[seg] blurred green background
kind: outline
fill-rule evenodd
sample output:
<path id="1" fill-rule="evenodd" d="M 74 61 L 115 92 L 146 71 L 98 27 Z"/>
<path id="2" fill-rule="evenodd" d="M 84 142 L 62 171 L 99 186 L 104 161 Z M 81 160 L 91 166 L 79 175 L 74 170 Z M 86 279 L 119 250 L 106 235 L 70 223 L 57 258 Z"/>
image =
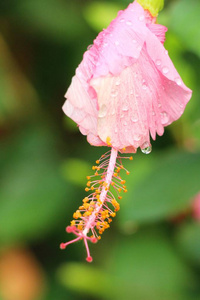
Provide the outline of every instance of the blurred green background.
<path id="1" fill-rule="evenodd" d="M 200 215 L 194 206 L 195 197 L 200 190 L 200 91 L 199 87 L 200 69 L 200 1 L 194 0 L 165 0 L 165 9 L 160 13 L 159 22 L 169 28 L 165 45 L 175 65 L 185 82 L 193 91 L 193 96 L 180 120 L 167 128 L 163 137 L 158 137 L 153 144 L 153 152 L 148 156 L 137 152 L 133 161 L 126 164 L 131 173 L 127 180 L 128 192 L 122 201 L 121 208 L 116 219 L 97 245 L 91 245 L 91 251 L 94 261 L 91 265 L 85 262 L 85 249 L 81 242 L 71 246 L 64 251 L 59 250 L 59 244 L 72 238 L 65 231 L 74 211 L 80 204 L 85 192 L 86 175 L 90 175 L 92 165 L 107 149 L 91 147 L 79 132 L 75 124 L 65 116 L 61 109 L 64 102 L 64 95 L 84 52 L 100 30 L 108 25 L 120 9 L 124 9 L 131 1 L 125 0 L 8 0 L 0 2 L 0 300 L 109 300 L 113 299 L 156 300 L 200 300 Z"/>

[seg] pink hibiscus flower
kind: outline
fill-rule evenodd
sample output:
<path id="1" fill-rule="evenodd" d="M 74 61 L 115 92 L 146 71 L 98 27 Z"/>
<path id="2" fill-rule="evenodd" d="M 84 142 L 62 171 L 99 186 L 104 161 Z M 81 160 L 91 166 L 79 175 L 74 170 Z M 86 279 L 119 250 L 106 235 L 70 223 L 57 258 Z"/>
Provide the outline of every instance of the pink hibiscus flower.
<path id="1" fill-rule="evenodd" d="M 94 174 L 87 177 L 88 180 L 85 191 L 90 192 L 89 196 L 85 197 L 82 204 L 74 214 L 70 225 L 65 229 L 69 233 L 75 233 L 76 239 L 60 245 L 61 249 L 76 241 L 83 240 L 86 248 L 88 262 L 92 261 L 87 241 L 97 242 L 100 238 L 105 229 L 109 228 L 111 221 L 120 207 L 117 199 L 122 199 L 121 192 L 128 192 L 121 174 L 124 170 L 129 173 L 124 167 L 119 152 L 135 153 L 139 146 L 145 154 L 151 152 L 150 135 L 155 140 L 156 134 L 163 135 L 164 127 L 181 117 L 187 103 L 191 97 L 192 91 L 186 87 L 176 70 L 163 45 L 167 28 L 155 23 L 156 19 L 136 1 L 125 10 L 119 12 L 117 18 L 111 22 L 108 28 L 99 34 L 94 43 L 84 54 L 83 60 L 77 69 L 66 95 L 67 100 L 63 107 L 64 112 L 77 123 L 82 134 L 86 135 L 89 143 L 96 146 L 110 146 L 111 150 L 96 161 L 97 166 L 93 166 Z"/>
<path id="2" fill-rule="evenodd" d="M 156 134 L 163 135 L 164 127 L 170 124 L 181 116 L 187 103 L 191 97 L 192 91 L 185 86 L 168 55 L 163 45 L 167 28 L 159 24 L 155 24 L 155 20 L 148 11 L 144 10 L 140 4 L 135 1 L 125 10 L 119 12 L 117 18 L 104 30 L 98 35 L 93 44 L 84 55 L 83 60 L 77 69 L 70 86 L 65 96 L 67 100 L 63 107 L 64 113 L 77 123 L 82 134 L 87 135 L 88 142 L 92 145 L 99 146 L 108 145 L 120 151 L 126 147 L 126 152 L 136 152 L 137 147 L 146 148 L 150 143 L 150 135 L 155 140 Z"/>

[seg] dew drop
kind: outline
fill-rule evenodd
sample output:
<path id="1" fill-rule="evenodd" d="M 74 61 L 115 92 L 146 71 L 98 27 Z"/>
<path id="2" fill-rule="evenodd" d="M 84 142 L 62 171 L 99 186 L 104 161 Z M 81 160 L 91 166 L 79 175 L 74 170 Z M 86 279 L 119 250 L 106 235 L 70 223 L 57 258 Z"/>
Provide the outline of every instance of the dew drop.
<path id="1" fill-rule="evenodd" d="M 175 81 L 178 86 L 182 85 L 181 84 L 181 79 L 179 78 L 175 78 Z"/>
<path id="2" fill-rule="evenodd" d="M 161 115 L 161 122 L 164 126 L 164 124 L 168 123 L 169 119 L 169 117 L 167 113 L 165 112 L 163 112 L 159 115 Z"/>
<path id="3" fill-rule="evenodd" d="M 120 80 L 116 81 L 115 85 L 118 86 L 120 85 Z"/>
<path id="4" fill-rule="evenodd" d="M 88 50 L 90 50 L 93 45 L 92 44 L 88 46 L 87 49 Z"/>
<path id="5" fill-rule="evenodd" d="M 152 150 L 152 146 L 147 142 L 145 142 L 141 147 L 141 149 L 142 153 L 146 154 L 150 154 Z"/>
<path id="6" fill-rule="evenodd" d="M 115 89 L 112 89 L 111 92 L 111 96 L 113 97 L 117 97 L 118 93 L 119 92 Z"/>
<path id="7" fill-rule="evenodd" d="M 129 110 L 129 106 L 125 104 L 122 108 L 123 111 L 128 111 Z"/>
<path id="8" fill-rule="evenodd" d="M 165 50 L 165 54 L 168 55 L 168 50 Z"/>
<path id="9" fill-rule="evenodd" d="M 163 75 L 164 74 L 167 74 L 169 71 L 170 70 L 166 67 L 165 66 L 162 70 Z"/>
<path id="10" fill-rule="evenodd" d="M 124 116 L 124 114 L 121 114 L 120 116 L 121 120 Z"/>
<path id="11" fill-rule="evenodd" d="M 131 21 L 127 21 L 126 23 L 129 27 L 130 25 L 131 27 L 132 23 Z"/>
<path id="12" fill-rule="evenodd" d="M 139 21 L 143 21 L 144 19 L 144 15 L 142 15 L 139 17 Z"/>
<path id="13" fill-rule="evenodd" d="M 143 84 L 142 87 L 143 90 L 147 90 L 147 85 L 145 84 Z"/>
<path id="14" fill-rule="evenodd" d="M 122 23 L 125 22 L 125 19 L 121 18 L 123 19 L 120 19 L 121 24 Z"/>
<path id="15" fill-rule="evenodd" d="M 102 106 L 99 111 L 98 116 L 100 118 L 102 118 L 106 116 L 107 112 L 107 106 L 106 105 L 102 105 Z"/>
<path id="16" fill-rule="evenodd" d="M 120 44 L 119 41 L 115 41 L 115 45 L 118 46 Z"/>
<path id="17" fill-rule="evenodd" d="M 134 139 L 136 142 L 140 140 L 141 138 L 141 136 L 139 135 L 134 135 Z"/>
<path id="18" fill-rule="evenodd" d="M 161 60 L 156 60 L 156 65 L 159 66 L 161 65 Z"/>
<path id="19" fill-rule="evenodd" d="M 114 131 L 116 134 L 118 131 L 118 129 L 116 127 Z"/>
<path id="20" fill-rule="evenodd" d="M 134 123 L 138 122 L 138 118 L 136 116 L 132 116 L 131 119 L 132 122 Z"/>
<path id="21" fill-rule="evenodd" d="M 138 42 L 134 39 L 133 38 L 132 43 L 136 44 Z"/>

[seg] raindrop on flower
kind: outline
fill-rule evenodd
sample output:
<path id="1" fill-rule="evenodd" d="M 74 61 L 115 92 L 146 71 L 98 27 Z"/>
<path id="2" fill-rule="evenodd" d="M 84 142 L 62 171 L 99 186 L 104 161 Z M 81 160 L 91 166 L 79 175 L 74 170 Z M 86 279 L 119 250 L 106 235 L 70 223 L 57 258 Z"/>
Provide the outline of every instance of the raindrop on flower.
<path id="1" fill-rule="evenodd" d="M 131 21 L 127 21 L 126 23 L 129 27 L 130 25 L 131 27 L 132 23 Z"/>
<path id="2" fill-rule="evenodd" d="M 146 142 L 142 145 L 141 149 L 142 153 L 147 154 L 151 153 L 152 149 L 152 146 L 147 142 Z"/>
<path id="3" fill-rule="evenodd" d="M 169 119 L 169 117 L 167 113 L 166 112 L 162 112 L 161 115 L 161 122 L 163 125 L 168 123 Z"/>
<path id="4" fill-rule="evenodd" d="M 116 81 L 115 85 L 118 86 L 120 85 L 120 80 Z"/>
<path id="5" fill-rule="evenodd" d="M 88 50 L 90 50 L 93 45 L 92 44 L 88 46 L 87 49 Z"/>
<path id="6" fill-rule="evenodd" d="M 161 60 L 156 60 L 156 65 L 159 66 L 161 65 Z"/>
<path id="7" fill-rule="evenodd" d="M 144 19 L 144 15 L 141 15 L 139 18 L 140 21 L 143 21 Z"/>
<path id="8" fill-rule="evenodd" d="M 166 67 L 165 66 L 162 70 L 163 74 L 167 74 L 169 71 L 170 70 Z"/>
<path id="9" fill-rule="evenodd" d="M 119 41 L 115 41 L 115 45 L 118 46 L 120 44 Z"/>
<path id="10" fill-rule="evenodd" d="M 128 111 L 129 109 L 129 107 L 126 103 L 122 108 L 123 111 Z"/>
<path id="11" fill-rule="evenodd" d="M 106 116 L 107 112 L 107 107 L 104 103 L 104 106 L 103 104 L 99 111 L 98 116 L 100 118 L 102 118 Z"/>
<path id="12" fill-rule="evenodd" d="M 122 23 L 125 21 L 123 17 L 120 21 Z"/>
<path id="13" fill-rule="evenodd" d="M 179 78 L 175 78 L 175 80 L 176 84 L 180 86 L 181 84 L 181 79 Z"/>

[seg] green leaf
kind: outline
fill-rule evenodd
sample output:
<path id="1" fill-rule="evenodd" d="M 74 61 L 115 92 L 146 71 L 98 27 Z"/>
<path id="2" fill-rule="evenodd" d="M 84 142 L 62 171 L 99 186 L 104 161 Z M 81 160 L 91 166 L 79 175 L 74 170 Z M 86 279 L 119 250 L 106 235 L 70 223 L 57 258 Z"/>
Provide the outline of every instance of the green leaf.
<path id="1" fill-rule="evenodd" d="M 66 214 L 66 209 L 70 204 L 69 200 L 73 197 L 71 186 L 62 179 L 60 171 L 60 160 L 56 150 L 56 138 L 51 129 L 41 124 L 37 127 L 29 127 L 24 130 L 10 142 L 2 143 L 0 149 L 1 164 L 0 201 L 0 237 L 1 243 L 12 243 L 29 240 L 39 237 L 55 228 L 56 222 Z"/>
<path id="2" fill-rule="evenodd" d="M 61 282 L 69 289 L 87 295 L 98 297 L 102 299 L 153 300 L 167 300 L 171 299 L 182 300 L 188 299 L 184 294 L 191 282 L 191 275 L 186 267 L 182 263 L 171 246 L 164 233 L 165 232 L 155 232 L 151 229 L 137 233 L 133 239 L 129 237 L 120 239 L 116 243 L 112 240 L 112 250 L 106 248 L 99 260 L 101 267 L 95 267 L 95 261 L 93 266 L 79 263 L 72 263 L 64 264 L 60 269 L 58 275 Z"/>
<path id="3" fill-rule="evenodd" d="M 200 161 L 200 153 L 186 153 L 177 152 L 169 154 L 163 154 L 159 157 L 158 155 L 154 157 L 154 166 L 150 167 L 150 165 L 144 169 L 143 175 L 141 178 L 140 164 L 137 165 L 137 168 L 130 169 L 131 174 L 127 181 L 128 192 L 121 206 L 121 210 L 119 214 L 120 219 L 123 224 L 127 222 L 154 222 L 174 215 L 184 210 L 190 205 L 191 197 L 197 193 L 199 189 L 200 175 L 199 169 Z M 139 171 L 139 179 L 136 177 Z M 148 159 L 153 161 L 153 157 Z M 134 160 L 138 160 L 136 156 Z"/>
<path id="4" fill-rule="evenodd" d="M 170 24 L 170 29 L 174 31 L 182 40 L 185 46 L 190 50 L 199 55 L 200 55 L 200 30 L 199 32 L 200 22 L 199 14 L 200 8 L 200 2 L 195 0 L 183 0 L 175 2 L 171 7 L 170 14 L 170 16 L 171 16 L 169 24 Z"/>
<path id="5" fill-rule="evenodd" d="M 103 1 L 93 1 L 87 5 L 84 10 L 84 15 L 86 20 L 92 28 L 98 32 L 107 27 L 114 18 L 116 18 L 118 11 L 123 8 L 121 6 L 116 4 L 117 3 L 111 3 Z"/>
<path id="6" fill-rule="evenodd" d="M 184 224 L 178 229 L 176 237 L 179 248 L 181 253 L 194 264 L 198 264 L 200 267 L 200 223 L 193 221 L 191 221 Z"/>

